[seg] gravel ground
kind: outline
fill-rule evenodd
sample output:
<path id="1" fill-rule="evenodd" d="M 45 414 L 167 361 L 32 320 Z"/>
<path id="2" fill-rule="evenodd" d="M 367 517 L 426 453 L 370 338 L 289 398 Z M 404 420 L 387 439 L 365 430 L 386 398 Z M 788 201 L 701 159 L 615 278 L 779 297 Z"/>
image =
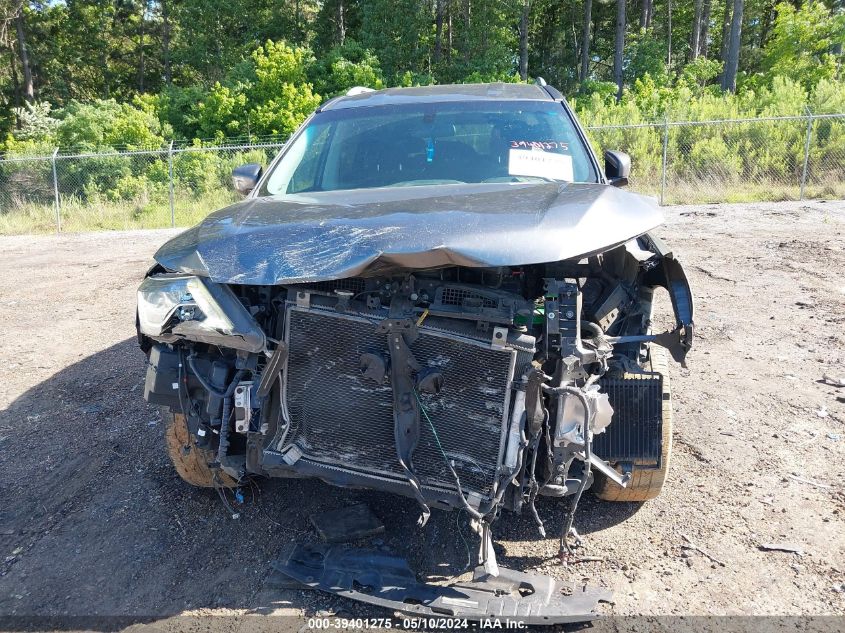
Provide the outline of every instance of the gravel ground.
<path id="1" fill-rule="evenodd" d="M 142 615 L 280 613 L 383 614 L 340 598 L 279 587 L 268 565 L 286 542 L 318 539 L 308 515 L 366 501 L 387 526 L 383 544 L 409 556 L 415 568 L 428 576 L 448 577 L 462 571 L 475 544 L 461 515 L 435 511 L 425 529 L 416 529 L 417 504 L 378 493 L 337 490 L 314 480 L 266 481 L 247 491 L 239 520 L 230 518 L 214 492 L 192 489 L 178 479 L 163 450 L 162 425 L 156 410 L 142 400 L 144 360 L 134 341 L 134 293 L 156 249 L 173 231 L 0 238 L 0 500 L 0 615 Z M 673 246 L 687 268 L 697 301 L 697 339 L 686 370 L 674 365 L 675 451 L 669 480 L 661 498 L 644 504 L 608 504 L 587 495 L 575 523 L 585 539 L 583 553 L 603 560 L 563 568 L 555 562 L 556 538 L 540 540 L 529 518 L 505 514 L 494 527 L 500 564 L 612 587 L 616 602 L 605 610 L 614 614 L 759 615 L 845 614 L 845 488 L 840 477 L 845 458 L 845 389 L 823 384 L 823 373 L 845 376 L 845 202 L 669 207 L 667 223 L 657 233 Z M 560 520 L 561 504 L 545 501 L 539 511 L 552 524 Z M 761 550 L 761 543 L 799 544 L 803 554 Z M 686 547 L 686 537 L 711 556 Z"/>

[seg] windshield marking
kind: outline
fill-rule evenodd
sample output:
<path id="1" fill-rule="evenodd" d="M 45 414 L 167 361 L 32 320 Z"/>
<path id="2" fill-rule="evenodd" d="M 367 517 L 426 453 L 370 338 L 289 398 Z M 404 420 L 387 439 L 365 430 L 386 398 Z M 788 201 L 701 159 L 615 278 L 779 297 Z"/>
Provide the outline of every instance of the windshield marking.
<path id="1" fill-rule="evenodd" d="M 530 150 L 510 149 L 509 156 L 508 173 L 513 176 L 530 176 L 570 182 L 574 181 L 574 174 L 572 157 L 565 154 L 560 154 L 534 149 Z"/>

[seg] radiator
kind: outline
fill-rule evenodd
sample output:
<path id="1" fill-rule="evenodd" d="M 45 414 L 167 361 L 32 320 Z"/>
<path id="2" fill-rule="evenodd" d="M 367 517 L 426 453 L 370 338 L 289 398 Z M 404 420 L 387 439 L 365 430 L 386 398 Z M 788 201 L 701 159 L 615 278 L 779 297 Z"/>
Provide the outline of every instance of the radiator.
<path id="1" fill-rule="evenodd" d="M 660 466 L 662 423 L 662 380 L 660 374 L 627 375 L 623 378 L 602 379 L 601 383 L 603 390 L 607 393 L 614 412 L 612 420 L 603 433 L 594 436 L 592 448 L 596 455 L 612 463 L 621 462 L 629 462 L 645 466 Z"/>
<path id="2" fill-rule="evenodd" d="M 387 357 L 386 336 L 376 331 L 379 320 L 325 310 L 291 305 L 287 308 L 285 336 L 289 351 L 285 373 L 284 400 L 290 427 L 286 442 L 296 447 L 304 458 L 334 467 L 405 480 L 395 449 L 392 393 L 388 378 L 381 386 L 361 375 L 360 358 L 365 352 Z M 440 394 L 419 394 L 444 452 L 438 446 L 435 435 L 426 419 L 421 417 L 420 440 L 413 457 L 414 470 L 423 486 L 455 490 L 454 480 L 446 465 L 443 453 L 453 462 L 464 489 L 489 498 L 502 456 L 511 395 L 510 385 L 520 352 L 507 348 L 494 348 L 489 341 L 434 330 L 422 325 L 417 340 L 409 346 L 421 366 L 438 368 L 444 379 Z"/>

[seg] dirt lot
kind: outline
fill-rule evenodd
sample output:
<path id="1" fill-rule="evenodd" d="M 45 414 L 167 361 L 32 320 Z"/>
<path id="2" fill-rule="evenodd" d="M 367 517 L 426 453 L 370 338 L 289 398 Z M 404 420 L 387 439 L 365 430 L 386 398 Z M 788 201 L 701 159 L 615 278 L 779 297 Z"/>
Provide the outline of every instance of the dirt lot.
<path id="1" fill-rule="evenodd" d="M 178 479 L 164 453 L 159 415 L 141 399 L 145 359 L 134 343 L 134 293 L 156 249 L 173 232 L 148 232 L 0 238 L 0 597 L 0 615 L 235 613 L 374 613 L 359 605 L 319 594 L 278 588 L 268 566 L 285 542 L 317 539 L 309 514 L 366 500 L 387 526 L 384 545 L 409 555 L 419 572 L 447 576 L 461 571 L 474 544 L 460 515 L 435 512 L 425 529 L 417 531 L 415 502 L 374 493 L 336 490 L 316 481 L 262 481 L 259 494 L 247 487 L 240 519 L 232 520 L 213 492 L 192 490 Z M 615 590 L 615 604 L 607 612 L 626 614 L 845 614 L 845 389 L 823 384 L 823 373 L 845 376 L 845 202 L 669 207 L 667 224 L 660 231 L 686 264 L 697 299 L 697 339 L 686 369 L 673 367 L 676 415 L 675 453 L 668 485 L 660 499 L 643 504 L 608 504 L 587 497 L 575 523 L 585 538 L 584 554 L 604 559 L 566 568 L 555 563 L 556 539 L 539 540 L 531 520 L 506 514 L 495 526 L 500 564 L 599 583 Z M 799 544 L 804 554 L 760 550 L 761 543 Z M 551 523 L 560 520 L 561 506 L 546 501 L 540 512 Z M 683 547 L 684 535 L 722 564 Z"/>

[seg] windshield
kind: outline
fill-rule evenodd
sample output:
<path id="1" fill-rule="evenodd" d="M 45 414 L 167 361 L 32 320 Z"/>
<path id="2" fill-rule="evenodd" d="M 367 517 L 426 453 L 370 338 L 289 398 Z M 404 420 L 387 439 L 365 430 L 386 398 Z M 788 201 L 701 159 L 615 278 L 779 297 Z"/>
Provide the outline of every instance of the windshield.
<path id="1" fill-rule="evenodd" d="M 475 102 L 413 104 L 339 109 L 318 113 L 292 142 L 267 179 L 263 194 L 278 195 L 384 187 L 468 183 L 560 181 L 565 182 L 597 182 L 597 176 L 584 145 L 562 105 L 554 102 L 483 101 Z"/>

